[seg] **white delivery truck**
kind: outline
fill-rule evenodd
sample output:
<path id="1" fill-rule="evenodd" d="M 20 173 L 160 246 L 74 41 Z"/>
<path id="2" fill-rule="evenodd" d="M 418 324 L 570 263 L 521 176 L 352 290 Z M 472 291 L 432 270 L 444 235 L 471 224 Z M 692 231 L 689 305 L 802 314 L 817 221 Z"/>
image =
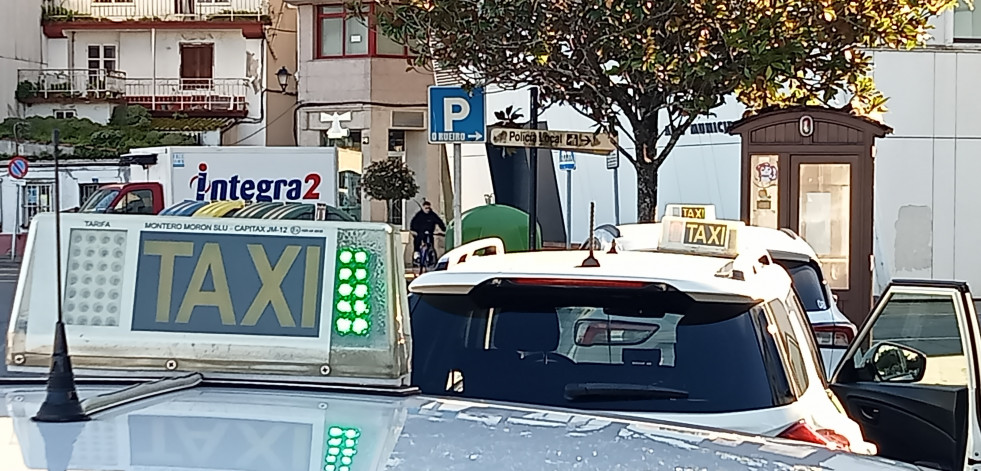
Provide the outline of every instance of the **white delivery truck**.
<path id="1" fill-rule="evenodd" d="M 318 147 L 190 146 L 184 147 L 160 147 L 133 149 L 121 158 L 121 164 L 130 166 L 128 182 L 109 184 L 101 187 L 79 208 L 79 212 L 92 213 L 158 214 L 163 209 L 186 200 L 206 201 L 227 200 L 300 202 L 336 206 L 338 189 L 337 154 L 334 148 Z"/>

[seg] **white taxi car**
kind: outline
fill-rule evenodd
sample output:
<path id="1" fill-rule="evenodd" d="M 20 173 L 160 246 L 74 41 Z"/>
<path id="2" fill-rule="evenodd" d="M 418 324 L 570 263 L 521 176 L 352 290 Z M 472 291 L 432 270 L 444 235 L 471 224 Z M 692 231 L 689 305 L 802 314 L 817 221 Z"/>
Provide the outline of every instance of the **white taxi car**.
<path id="1" fill-rule="evenodd" d="M 917 471 L 923 467 L 796 442 L 570 410 L 430 397 L 413 388 L 409 353 L 414 350 L 397 232 L 385 224 L 255 220 L 243 225 L 207 218 L 188 225 L 185 218 L 164 216 L 64 215 L 62 222 L 64 305 L 52 292 L 57 280 L 54 219 L 46 212 L 33 219 L 6 339 L 5 364 L 19 376 L 0 375 L 0 466 L 2 470 L 130 471 L 169 470 L 230 471 L 372 471 L 557 469 L 674 471 L 688 469 L 729 471 L 807 469 L 838 471 Z"/>
<path id="2" fill-rule="evenodd" d="M 485 243 L 495 255 L 481 255 L 478 242 L 452 252 L 446 270 L 424 274 L 410 283 L 410 312 L 415 343 L 413 362 L 414 381 L 425 393 L 614 412 L 840 446 L 859 453 L 873 453 L 876 448 L 864 440 L 858 425 L 849 418 L 828 388 L 808 320 L 788 274 L 767 251 L 742 241 L 742 222 L 665 218 L 660 226 L 664 230 L 656 251 L 503 253 L 495 240 Z"/>
<path id="3" fill-rule="evenodd" d="M 789 229 L 774 229 L 756 226 L 746 226 L 740 233 L 740 242 L 766 248 L 775 262 L 785 268 L 789 273 L 801 302 L 806 311 L 821 352 L 821 358 L 826 376 L 830 377 L 842 358 L 847 347 L 856 336 L 856 327 L 840 310 L 829 286 L 815 251 L 805 240 Z M 594 238 L 598 247 L 608 250 L 615 241 L 618 250 L 630 250 L 635 251 L 656 250 L 662 231 L 659 223 L 636 223 L 638 224 L 606 225 L 597 227 Z M 669 204 L 666 208 L 666 214 L 675 216 L 684 215 L 703 220 L 715 220 L 715 208 L 711 205 L 691 205 Z"/>

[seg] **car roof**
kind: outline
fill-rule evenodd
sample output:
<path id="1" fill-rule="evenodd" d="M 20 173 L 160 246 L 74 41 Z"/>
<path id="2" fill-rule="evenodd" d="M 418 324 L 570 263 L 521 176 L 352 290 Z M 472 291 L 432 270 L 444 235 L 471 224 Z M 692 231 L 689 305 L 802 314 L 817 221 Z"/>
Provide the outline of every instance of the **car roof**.
<path id="1" fill-rule="evenodd" d="M 788 464 L 835 470 L 913 470 L 917 467 L 796 442 L 626 418 L 505 404 L 441 399 L 424 396 L 399 397 L 274 389 L 199 387 L 137 402 L 94 416 L 91 422 L 42 424 L 30 420 L 46 396 L 43 385 L 0 388 L 0 435 L 15 438 L 1 444 L 0 462 L 5 470 L 28 469 L 107 470 L 154 469 L 192 469 L 363 470 L 455 469 L 472 471 L 550 468 L 679 470 L 684 469 L 745 470 L 750 462 L 754 470 L 786 469 Z M 78 393 L 82 398 L 112 390 L 81 386 Z M 348 469 L 339 464 L 346 457 Z"/>
<path id="2" fill-rule="evenodd" d="M 599 267 L 579 267 L 590 252 L 578 250 L 558 251 L 523 252 L 476 257 L 446 270 L 426 273 L 414 279 L 409 288 L 413 292 L 466 292 L 474 286 L 493 278 L 504 277 L 533 277 L 645 281 L 666 283 L 681 291 L 691 294 L 717 295 L 745 301 L 749 298 L 759 300 L 782 299 L 789 290 L 791 281 L 786 271 L 776 265 L 764 266 L 758 269 L 756 274 L 742 280 L 718 276 L 719 271 L 734 260 L 722 257 L 660 252 L 621 252 L 612 254 L 598 250 L 593 255 L 599 262 Z"/>

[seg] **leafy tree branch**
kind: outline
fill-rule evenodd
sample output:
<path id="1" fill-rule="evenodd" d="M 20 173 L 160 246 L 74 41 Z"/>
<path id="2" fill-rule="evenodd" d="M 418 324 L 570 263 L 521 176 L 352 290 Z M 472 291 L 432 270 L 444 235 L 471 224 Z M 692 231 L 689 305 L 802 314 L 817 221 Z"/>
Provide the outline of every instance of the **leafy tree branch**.
<path id="1" fill-rule="evenodd" d="M 697 117 L 706 115 L 733 96 L 751 109 L 801 105 L 829 105 L 842 94 L 851 97 L 849 110 L 860 115 L 884 111 L 886 99 L 872 83 L 870 48 L 914 48 L 927 38 L 930 17 L 955 6 L 958 0 L 377 0 L 377 24 L 382 33 L 408 46 L 415 55 L 410 65 L 459 71 L 469 85 L 495 84 L 509 89 L 531 84 L 539 86 L 544 104 L 565 103 L 597 124 L 597 131 L 626 136 L 633 145 L 632 154 L 621 144 L 621 150 L 638 170 L 638 219 L 650 220 L 656 203 L 657 171 Z"/>

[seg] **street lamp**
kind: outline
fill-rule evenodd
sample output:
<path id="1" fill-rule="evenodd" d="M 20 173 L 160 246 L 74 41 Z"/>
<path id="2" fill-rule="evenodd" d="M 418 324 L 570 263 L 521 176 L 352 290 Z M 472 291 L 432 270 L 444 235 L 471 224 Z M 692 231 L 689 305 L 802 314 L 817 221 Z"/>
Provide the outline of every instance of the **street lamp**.
<path id="1" fill-rule="evenodd" d="M 277 71 L 276 75 L 282 92 L 286 92 L 288 85 L 289 78 L 291 74 L 284 65 Z"/>

